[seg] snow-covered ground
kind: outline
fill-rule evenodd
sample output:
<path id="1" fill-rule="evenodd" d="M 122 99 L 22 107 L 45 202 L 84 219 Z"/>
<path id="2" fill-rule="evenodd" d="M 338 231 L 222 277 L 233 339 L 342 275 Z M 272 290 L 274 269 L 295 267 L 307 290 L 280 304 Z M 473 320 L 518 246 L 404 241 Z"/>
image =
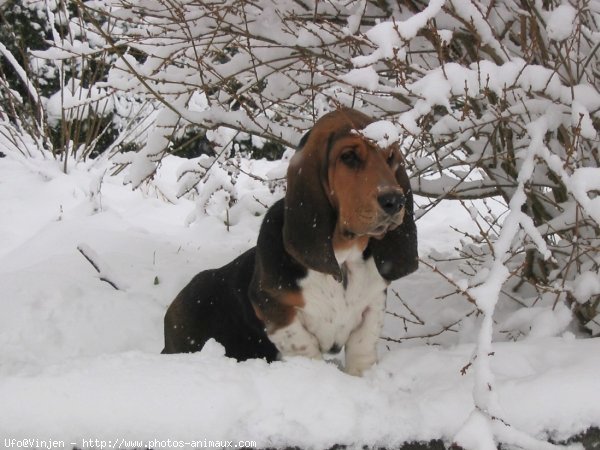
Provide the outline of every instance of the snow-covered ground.
<path id="1" fill-rule="evenodd" d="M 0 440 L 0 445 L 14 448 L 23 439 L 37 439 L 40 447 L 50 442 L 109 448 L 151 445 L 155 448 L 174 448 L 210 440 L 252 441 L 259 447 L 300 446 L 306 448 L 325 448 L 334 444 L 396 446 L 406 441 L 442 438 L 449 443 L 473 411 L 473 372 L 468 366 L 474 351 L 478 321 L 472 305 L 459 296 L 444 296 L 454 289 L 424 265 L 418 272 L 393 284 L 388 301 L 390 312 L 383 334 L 404 340 L 402 344 L 381 340 L 381 362 L 360 379 L 342 373 L 334 363 L 297 358 L 269 365 L 259 360 L 238 363 L 224 357 L 222 347 L 213 342 L 197 355 L 162 355 L 162 319 L 168 304 L 196 272 L 223 264 L 254 244 L 264 207 L 283 194 L 241 174 L 233 188 L 240 200 L 225 217 L 217 191 L 204 209 L 188 198 L 177 199 L 177 173 L 185 162 L 175 157 L 166 157 L 154 182 L 136 191 L 122 184 L 123 176 L 110 177 L 104 162 L 71 163 L 68 175 L 54 159 L 16 159 L 10 156 L 0 159 Z M 582 339 L 570 324 L 567 308 L 523 308 L 508 303 L 497 308 L 495 345 L 492 364 L 504 422 L 535 437 L 562 439 L 600 424 L 600 339 Z M 435 208 L 419 220 L 420 255 L 451 253 L 461 236 L 450 227 L 473 229 L 471 216 L 459 205 L 449 202 Z M 244 170 L 260 176 L 281 175 L 282 163 L 244 162 Z M 511 341 L 508 329 L 519 330 L 520 341 Z M 81 250 L 96 262 L 101 274 L 84 258 Z M 443 271 L 460 274 L 448 261 Z"/>

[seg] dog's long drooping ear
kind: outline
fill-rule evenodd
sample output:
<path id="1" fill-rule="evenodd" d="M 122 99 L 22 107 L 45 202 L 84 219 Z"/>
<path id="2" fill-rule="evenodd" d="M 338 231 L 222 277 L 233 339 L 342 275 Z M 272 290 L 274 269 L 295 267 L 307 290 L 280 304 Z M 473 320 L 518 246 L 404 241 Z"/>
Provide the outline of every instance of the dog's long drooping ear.
<path id="1" fill-rule="evenodd" d="M 412 191 L 409 179 L 407 175 L 403 163 L 397 170 L 395 175 L 398 182 L 405 194 L 406 201 L 405 206 L 405 212 L 402 224 L 395 229 L 388 232 L 381 240 L 371 239 L 369 245 L 379 272 L 384 279 L 391 281 L 400 278 L 413 272 L 418 268 L 417 230 L 414 218 L 414 208 Z"/>
<path id="2" fill-rule="evenodd" d="M 332 239 L 336 219 L 336 215 L 326 195 L 326 190 L 329 189 L 327 179 L 328 167 L 328 136 L 325 130 L 318 130 L 314 129 L 300 141 L 302 146 L 291 159 L 287 174 L 287 191 L 285 199 L 283 238 L 285 249 L 290 255 L 304 266 L 317 271 L 330 274 L 341 281 L 342 274 L 334 253 Z"/>

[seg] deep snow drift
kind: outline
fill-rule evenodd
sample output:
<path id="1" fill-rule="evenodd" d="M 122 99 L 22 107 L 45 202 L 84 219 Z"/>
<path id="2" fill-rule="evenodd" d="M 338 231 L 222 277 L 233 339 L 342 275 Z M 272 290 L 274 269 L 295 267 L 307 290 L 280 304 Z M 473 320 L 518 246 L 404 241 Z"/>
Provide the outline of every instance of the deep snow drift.
<path id="1" fill-rule="evenodd" d="M 0 160 L 0 437 L 5 448 L 18 439 L 62 440 L 68 446 L 72 443 L 110 447 L 129 446 L 133 440 L 181 443 L 209 440 L 253 441 L 260 447 L 291 445 L 321 449 L 335 444 L 393 446 L 406 441 L 440 438 L 451 441 L 473 410 L 473 374 L 468 365 L 472 357 L 478 321 L 471 304 L 457 296 L 443 296 L 453 288 L 425 266 L 416 273 L 392 285 L 388 301 L 390 312 L 383 334 L 398 339 L 421 336 L 399 344 L 382 340 L 380 350 L 381 362 L 360 379 L 345 375 L 334 364 L 297 358 L 268 365 L 262 361 L 239 363 L 224 357 L 222 348 L 214 342 L 197 355 L 162 355 L 162 319 L 169 302 L 197 271 L 225 263 L 255 243 L 258 226 L 266 206 L 284 194 L 279 187 L 273 190 L 242 173 L 228 192 L 219 189 L 202 204 L 177 196 L 176 174 L 187 161 L 166 157 L 154 182 L 135 192 L 122 184 L 122 176 L 110 177 L 102 161 L 72 164 L 68 175 L 61 172 L 61 164 L 50 159 L 16 160 L 9 156 Z M 564 438 L 600 424 L 600 339 L 583 339 L 572 330 L 567 308 L 499 306 L 495 324 L 496 340 L 492 365 L 504 422 L 539 438 Z M 469 228 L 471 217 L 459 206 L 449 202 L 436 207 L 418 221 L 421 255 L 452 252 L 460 236 L 450 226 Z M 244 171 L 274 179 L 284 173 L 285 164 L 243 160 Z M 223 197 L 234 192 L 239 202 L 224 214 Z M 96 262 L 101 274 L 83 257 L 80 249 Z M 452 263 L 445 263 L 444 271 L 453 272 Z M 100 278 L 109 279 L 118 289 Z"/>

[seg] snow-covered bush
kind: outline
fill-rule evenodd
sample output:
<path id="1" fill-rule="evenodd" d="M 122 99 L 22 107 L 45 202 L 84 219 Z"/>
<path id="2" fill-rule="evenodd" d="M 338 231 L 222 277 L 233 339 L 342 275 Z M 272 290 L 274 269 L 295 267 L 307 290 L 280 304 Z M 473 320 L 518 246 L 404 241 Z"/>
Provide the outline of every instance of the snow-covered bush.
<path id="1" fill-rule="evenodd" d="M 484 291 L 487 297 L 518 295 L 528 306 L 541 305 L 553 307 L 565 301 L 592 332 L 598 333 L 598 281 L 600 205 L 596 198 L 600 184 L 597 153 L 600 98 L 597 70 L 597 5 L 592 2 L 558 6 L 537 4 L 524 11 L 509 2 L 496 3 L 486 11 L 466 8 L 456 1 L 443 9 L 452 19 L 459 20 L 472 34 L 460 38 L 461 46 L 456 45 L 461 30 L 439 20 L 437 26 L 451 28 L 454 37 L 449 45 L 438 48 L 438 52 L 462 50 L 462 54 L 432 70 L 408 88 L 418 99 L 414 108 L 400 117 L 413 114 L 426 122 L 427 127 L 420 126 L 413 155 L 420 177 L 415 186 L 418 192 L 431 197 L 465 199 L 499 197 L 509 206 L 505 217 L 495 217 L 486 211 L 473 211 L 473 217 L 481 223 L 481 233 L 462 249 L 466 261 L 465 274 L 471 287 L 490 283 L 491 259 L 501 263 L 507 268 L 492 291 Z M 596 282 L 580 284 L 579 274 L 585 274 Z"/>
<path id="2" fill-rule="evenodd" d="M 148 104 L 103 85 L 110 66 L 116 58 L 112 49 L 105 46 L 103 41 L 94 36 L 93 29 L 85 20 L 102 21 L 101 17 L 83 16 L 83 11 L 76 2 L 27 0 L 3 2 L 0 8 L 0 92 L 4 101 L 0 105 L 0 138 L 5 149 L 30 157 L 34 154 L 50 155 L 61 160 L 66 171 L 69 160 L 97 157 L 101 154 L 134 149 L 139 145 L 140 135 L 151 122 L 147 121 L 153 110 Z"/>
<path id="3" fill-rule="evenodd" d="M 233 1 L 225 2 L 149 0 L 142 2 L 112 1 L 86 3 L 88 15 L 104 16 L 103 22 L 94 21 L 96 36 L 121 55 L 109 73 L 106 88 L 152 100 L 157 110 L 155 125 L 141 150 L 120 155 L 114 161 L 129 166 L 129 180 L 135 187 L 152 175 L 173 138 L 191 125 L 215 131 L 215 137 L 240 133 L 295 146 L 301 135 L 322 113 L 339 105 L 353 106 L 396 124 L 412 167 L 415 192 L 436 202 L 442 199 L 470 200 L 492 198 L 505 204 L 505 212 L 498 215 L 466 205 L 482 229 L 479 236 L 467 236 L 462 253 L 465 259 L 465 292 L 485 282 L 494 260 L 508 269 L 489 296 L 519 297 L 527 306 L 568 304 L 588 330 L 598 333 L 599 271 L 598 237 L 599 211 L 598 127 L 600 103 L 598 84 L 598 3 L 581 0 L 572 3 L 536 2 L 418 1 L 405 3 L 366 1 Z M 500 235 L 511 225 L 502 246 L 497 249 Z"/>

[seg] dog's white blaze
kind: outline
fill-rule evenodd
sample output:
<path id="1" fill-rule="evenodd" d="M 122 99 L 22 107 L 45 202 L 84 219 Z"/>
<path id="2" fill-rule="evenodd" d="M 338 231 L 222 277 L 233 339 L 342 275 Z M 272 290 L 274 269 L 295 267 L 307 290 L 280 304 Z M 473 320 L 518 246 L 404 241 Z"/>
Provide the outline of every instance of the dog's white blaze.
<path id="1" fill-rule="evenodd" d="M 284 356 L 299 355 L 317 358 L 334 347 L 345 347 L 346 359 L 346 372 L 359 375 L 377 361 L 376 347 L 383 321 L 387 284 L 377 271 L 373 258 L 363 259 L 362 252 L 356 248 L 336 254 L 338 261 L 346 269 L 346 284 L 336 281 L 332 276 L 310 270 L 307 276 L 299 282 L 305 303 L 304 307 L 298 310 L 295 319 L 290 325 L 269 336 Z"/>

